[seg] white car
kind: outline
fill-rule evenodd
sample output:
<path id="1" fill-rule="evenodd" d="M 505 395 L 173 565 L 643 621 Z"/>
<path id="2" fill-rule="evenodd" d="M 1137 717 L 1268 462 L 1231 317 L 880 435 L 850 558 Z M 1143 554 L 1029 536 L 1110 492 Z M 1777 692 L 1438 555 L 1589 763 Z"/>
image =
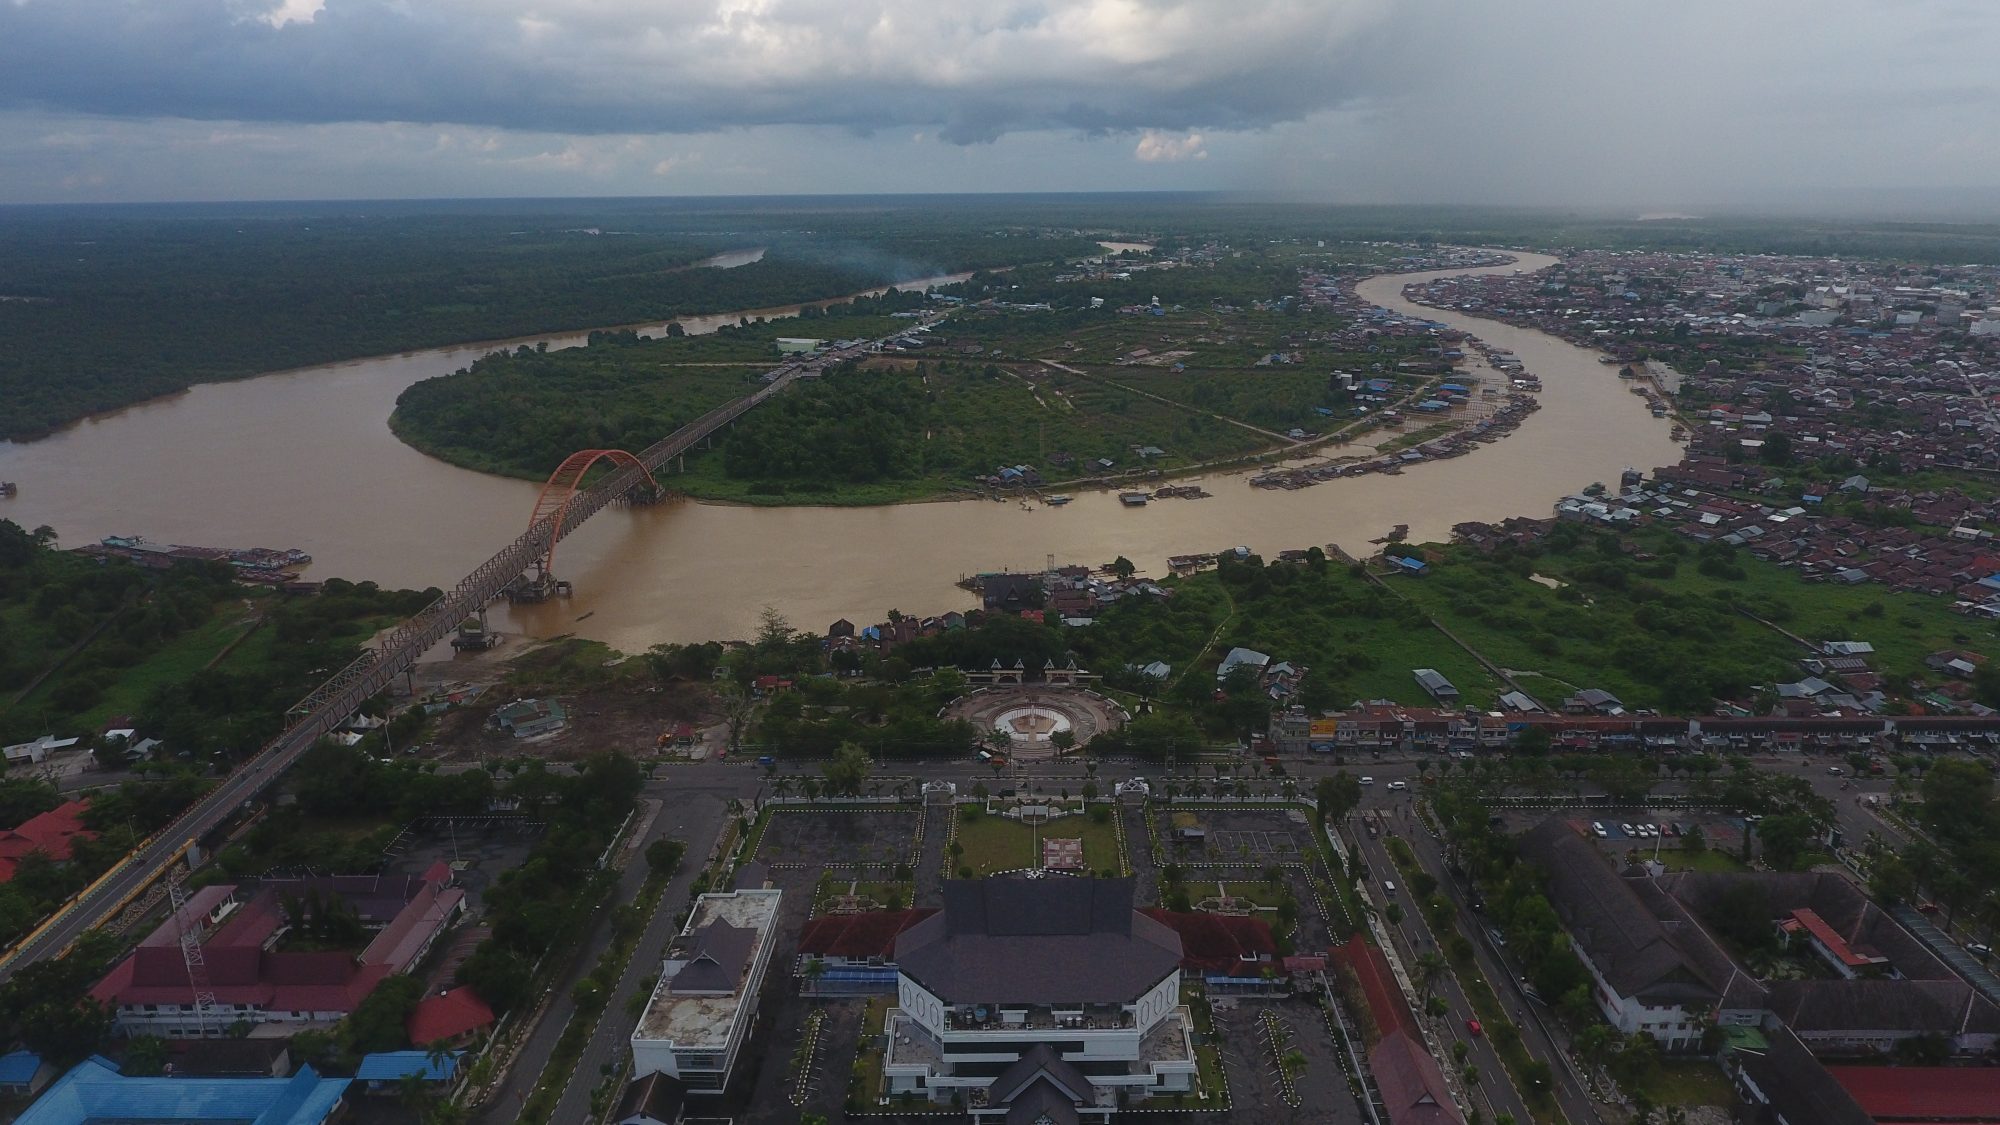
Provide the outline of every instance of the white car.
<path id="1" fill-rule="evenodd" d="M 1402 791 L 1408 788 L 1407 783 L 1403 781 L 1394 781 L 1389 783 L 1386 788 L 1391 791 Z"/>
<path id="2" fill-rule="evenodd" d="M 1374 785 L 1374 781 L 1373 776 L 1363 776 L 1359 777 L 1359 784 L 1365 787 Z"/>
<path id="3" fill-rule="evenodd" d="M 1642 826 L 1642 830 L 1646 838 L 1650 839 L 1659 837 L 1659 830 L 1656 824 L 1649 823 Z"/>
<path id="4" fill-rule="evenodd" d="M 1633 824 L 1621 822 L 1619 826 L 1622 833 L 1628 837 L 1636 837 L 1637 833 Z"/>
<path id="5" fill-rule="evenodd" d="M 1594 835 L 1599 838 L 1604 838 L 1608 837 L 1608 831 L 1602 822 L 1593 821 L 1591 825 L 1591 829 Z"/>

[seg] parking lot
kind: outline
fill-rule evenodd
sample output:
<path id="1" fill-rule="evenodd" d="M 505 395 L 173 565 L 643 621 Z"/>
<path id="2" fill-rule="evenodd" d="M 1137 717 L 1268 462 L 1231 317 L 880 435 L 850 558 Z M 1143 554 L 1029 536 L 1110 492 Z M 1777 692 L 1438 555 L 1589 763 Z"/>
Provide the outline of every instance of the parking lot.
<path id="1" fill-rule="evenodd" d="M 805 866 L 838 870 L 860 866 L 891 869 L 900 864 L 916 865 L 921 814 L 913 809 L 897 808 L 881 810 L 800 810 L 780 809 L 772 814 L 754 858 L 772 867 Z"/>
<path id="2" fill-rule="evenodd" d="M 1290 809 L 1168 809 L 1156 813 L 1158 834 L 1169 855 L 1160 859 L 1187 865 L 1261 866 L 1272 863 L 1303 862 L 1313 856 L 1310 821 L 1304 813 Z M 1186 838 L 1185 828 L 1197 829 L 1202 835 L 1199 841 Z"/>
<path id="3" fill-rule="evenodd" d="M 1272 905 L 1279 891 L 1267 885 L 1267 877 L 1275 868 L 1280 886 L 1296 899 L 1300 908 L 1297 926 L 1290 936 L 1295 953 L 1316 953 L 1331 947 L 1340 919 L 1324 913 L 1339 908 L 1324 887 L 1324 872 L 1312 839 L 1311 820 L 1301 811 L 1285 808 L 1201 808 L 1157 810 L 1155 823 L 1165 855 L 1152 858 L 1154 863 L 1179 865 L 1187 891 L 1195 903 L 1222 895 L 1226 883 L 1240 895 L 1248 887 L 1266 908 Z M 1178 829 L 1197 826 L 1202 834 L 1200 840 L 1188 840 Z M 1256 915 L 1276 927 L 1276 914 L 1265 908 Z M 1147 872 L 1135 856 L 1135 871 Z"/>
<path id="4" fill-rule="evenodd" d="M 1337 1047 L 1331 1039 L 1319 1006 L 1305 999 L 1221 998 L 1212 1001 L 1216 1033 L 1230 1087 L 1232 1118 L 1247 1121 L 1332 1122 L 1351 1125 L 1365 1120 L 1352 1092 Z M 1293 1080 L 1298 1106 L 1286 1101 L 1277 1057 L 1270 1049 L 1261 1013 L 1270 1011 L 1287 1033 L 1281 1051 L 1297 1051 L 1306 1061 Z"/>
<path id="5" fill-rule="evenodd" d="M 806 1113 L 824 1114 L 831 1121 L 843 1120 L 846 1092 L 859 1045 L 864 1001 L 857 999 L 828 1000 L 804 998 L 788 986 L 775 989 L 762 1013 L 761 1037 L 746 1045 L 742 1058 L 757 1069 L 732 1097 L 739 1098 L 748 1092 L 748 1108 L 740 1112 L 739 1119 L 755 1125 L 793 1125 Z M 810 1014 L 819 1009 L 827 1014 L 819 1029 L 807 1074 L 802 1076 L 797 1065 Z"/>
<path id="6" fill-rule="evenodd" d="M 1733 852 L 1741 848 L 1746 824 L 1742 817 L 1709 810 L 1624 808 L 1570 808 L 1554 813 L 1547 809 L 1506 811 L 1503 826 L 1510 835 L 1527 831 L 1551 815 L 1560 815 L 1580 832 L 1608 847 L 1668 851 L 1684 848 L 1689 829 L 1698 827 L 1707 850 Z"/>

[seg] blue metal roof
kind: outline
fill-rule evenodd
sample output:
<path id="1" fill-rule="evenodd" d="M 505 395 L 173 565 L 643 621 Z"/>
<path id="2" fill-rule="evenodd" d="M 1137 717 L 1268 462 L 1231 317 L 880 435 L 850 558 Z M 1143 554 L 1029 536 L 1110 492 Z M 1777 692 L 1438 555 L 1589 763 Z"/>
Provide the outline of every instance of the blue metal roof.
<path id="1" fill-rule="evenodd" d="M 31 1081 L 42 1065 L 42 1060 L 39 1055 L 27 1050 L 18 1050 L 5 1055 L 0 1055 L 0 1085 L 24 1085 Z"/>
<path id="2" fill-rule="evenodd" d="M 362 1058 L 356 1072 L 356 1078 L 365 1081 L 397 1081 L 417 1073 L 428 1081 L 447 1081 L 456 1075 L 460 1051 L 434 1057 L 430 1052 L 418 1050 L 370 1053 Z"/>
<path id="3" fill-rule="evenodd" d="M 260 1125 L 322 1125 L 338 1107 L 350 1080 L 322 1078 L 308 1065 L 290 1079 L 149 1078 L 126 1077 L 104 1059 L 92 1057 L 66 1073 L 18 1118 L 18 1125 L 83 1125 L 91 1121 L 208 1122 Z"/>

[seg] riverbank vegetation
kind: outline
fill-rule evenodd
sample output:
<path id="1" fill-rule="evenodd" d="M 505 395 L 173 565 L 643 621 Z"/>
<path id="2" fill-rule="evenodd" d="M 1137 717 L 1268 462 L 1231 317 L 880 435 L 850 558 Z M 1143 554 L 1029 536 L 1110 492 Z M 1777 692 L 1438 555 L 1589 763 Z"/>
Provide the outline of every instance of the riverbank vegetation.
<path id="1" fill-rule="evenodd" d="M 43 738 L 79 740 L 51 763 L 17 765 L 0 780 L 0 830 L 58 805 L 58 790 L 43 774 L 81 760 L 104 785 L 135 775 L 153 779 L 95 791 L 85 822 L 99 838 L 78 843 L 75 861 L 63 865 L 32 858 L 0 892 L 0 938 L 19 930 L 49 906 L 80 887 L 205 790 L 213 770 L 228 768 L 283 728 L 285 711 L 331 670 L 348 664 L 375 630 L 426 605 L 437 592 L 383 591 L 371 584 L 328 580 L 315 595 L 285 595 L 236 585 L 227 565 L 193 563 L 158 571 L 54 550 L 53 535 L 0 520 L 0 704 L 0 742 L 11 744 Z"/>
<path id="2" fill-rule="evenodd" d="M 948 292 L 961 305 L 915 352 L 892 348 L 797 386 L 716 437 L 716 452 L 691 454 L 666 484 L 693 497 L 751 503 L 885 503 L 980 491 L 980 480 L 1005 468 L 1028 466 L 1045 486 L 1134 483 L 1294 448 L 1299 436 L 1330 432 L 1361 418 L 1349 381 L 1363 371 L 1413 389 L 1421 379 L 1395 370 L 1420 344 L 1411 339 L 1360 339 L 1341 317 L 1297 308 L 1297 251 L 1282 247 L 1241 257 L 1207 258 L 1133 282 L 1077 284 L 1067 265 L 1030 265 L 1002 274 L 982 273 Z M 878 339 L 903 326 L 878 314 L 923 306 L 922 297 L 902 294 L 814 310 L 814 318 L 739 326 L 710 336 L 646 340 L 604 333 L 586 349 L 494 355 L 455 375 L 414 385 L 401 398 L 390 425 L 407 443 L 463 466 L 538 479 L 575 448 L 642 448 L 707 409 L 748 392 L 777 356 L 776 337 Z M 1137 315 L 1096 295 L 1128 290 L 1140 307 L 1160 295 L 1158 314 Z"/>

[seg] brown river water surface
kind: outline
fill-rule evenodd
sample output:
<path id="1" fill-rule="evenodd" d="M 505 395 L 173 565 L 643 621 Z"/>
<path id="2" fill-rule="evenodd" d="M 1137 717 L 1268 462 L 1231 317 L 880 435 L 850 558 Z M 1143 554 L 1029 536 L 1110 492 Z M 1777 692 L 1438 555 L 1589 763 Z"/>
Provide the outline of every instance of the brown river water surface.
<path id="1" fill-rule="evenodd" d="M 1543 381 L 1542 407 L 1509 436 L 1459 458 L 1292 491 L 1252 489 L 1243 473 L 1198 477 L 1214 497 L 1123 507 L 1111 492 L 1083 492 L 1058 509 L 974 501 L 869 507 L 754 508 L 689 502 L 603 512 L 561 545 L 557 570 L 576 585 L 569 600 L 496 612 L 496 626 L 533 635 L 575 632 L 635 652 L 655 643 L 747 636 L 767 605 L 801 628 L 821 630 L 838 617 L 877 622 L 890 608 L 925 615 L 971 604 L 956 580 L 984 569 L 1040 569 L 1047 559 L 1096 565 L 1123 554 L 1156 575 L 1169 555 L 1248 546 L 1262 553 L 1332 542 L 1359 554 L 1396 524 L 1409 524 L 1412 541 L 1442 539 L 1456 522 L 1545 514 L 1557 498 L 1633 466 L 1647 469 L 1679 459 L 1666 421 L 1654 418 L 1598 354 L 1533 330 L 1413 305 L 1400 296 L 1405 284 L 1448 274 L 1540 269 L 1556 259 L 1523 253 L 1517 266 L 1372 277 L 1359 290 L 1377 304 L 1452 325 L 1517 355 Z M 316 558 L 306 576 L 369 579 L 391 586 L 449 586 L 523 529 L 539 486 L 456 468 L 409 449 L 385 424 L 398 394 L 414 381 L 450 373 L 490 350 L 537 338 L 392 355 L 214 384 L 91 419 L 39 442 L 0 446 L 0 478 L 19 482 L 19 496 L 0 502 L 0 518 L 55 527 L 68 547 L 117 533 L 195 545 L 300 547 Z M 732 314 L 683 320 L 692 332 L 735 321 Z M 545 336 L 553 348 L 580 345 L 584 333 Z"/>

